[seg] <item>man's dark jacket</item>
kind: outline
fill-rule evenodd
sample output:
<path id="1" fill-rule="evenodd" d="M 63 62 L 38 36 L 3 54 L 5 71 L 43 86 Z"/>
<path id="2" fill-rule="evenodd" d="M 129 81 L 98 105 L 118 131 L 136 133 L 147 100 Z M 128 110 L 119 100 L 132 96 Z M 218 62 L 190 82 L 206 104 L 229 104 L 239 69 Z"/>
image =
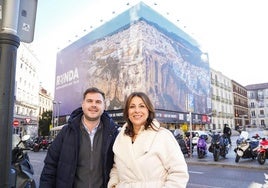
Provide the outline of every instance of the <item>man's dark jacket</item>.
<path id="1" fill-rule="evenodd" d="M 76 169 L 78 161 L 79 148 L 80 144 L 80 128 L 81 118 L 83 114 L 82 108 L 81 107 L 73 111 L 68 121 L 68 125 L 64 126 L 55 139 L 52 143 L 48 150 L 47 155 L 44 161 L 45 164 L 40 178 L 40 188 L 71 188 L 74 182 Z M 117 126 L 105 111 L 101 117 L 101 121 L 103 122 L 103 135 L 102 156 L 103 166 L 102 164 L 103 172 L 103 177 L 104 187 L 106 188 L 109 178 L 109 174 L 111 169 L 113 165 L 113 159 L 114 155 L 112 149 L 113 144 L 118 133 Z"/>

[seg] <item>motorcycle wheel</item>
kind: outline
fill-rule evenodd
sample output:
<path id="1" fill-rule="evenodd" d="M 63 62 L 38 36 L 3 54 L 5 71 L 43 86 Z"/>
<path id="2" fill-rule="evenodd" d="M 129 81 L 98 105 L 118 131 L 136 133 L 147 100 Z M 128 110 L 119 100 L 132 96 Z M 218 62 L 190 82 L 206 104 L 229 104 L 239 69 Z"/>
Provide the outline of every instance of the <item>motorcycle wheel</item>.
<path id="1" fill-rule="evenodd" d="M 196 148 L 198 149 L 197 152 L 198 150 L 197 154 L 198 152 L 198 157 L 199 159 L 204 157 L 204 154 L 202 149 Z"/>
<path id="2" fill-rule="evenodd" d="M 213 153 L 214 161 L 218 161 L 219 159 L 219 150 L 215 149 Z"/>
<path id="3" fill-rule="evenodd" d="M 222 157 L 225 158 L 226 158 L 226 148 L 222 148 L 220 152 Z"/>
<path id="4" fill-rule="evenodd" d="M 265 153 L 260 153 L 257 155 L 257 159 L 259 163 L 259 164 L 263 165 L 265 163 L 266 159 Z"/>
<path id="5" fill-rule="evenodd" d="M 255 160 L 257 158 L 258 154 L 258 152 L 256 151 L 252 153 L 252 159 Z"/>
<path id="6" fill-rule="evenodd" d="M 33 151 L 35 152 L 39 152 L 40 149 L 39 146 L 34 146 Z"/>
<path id="7" fill-rule="evenodd" d="M 241 157 L 238 155 L 236 155 L 235 162 L 238 163 Z"/>

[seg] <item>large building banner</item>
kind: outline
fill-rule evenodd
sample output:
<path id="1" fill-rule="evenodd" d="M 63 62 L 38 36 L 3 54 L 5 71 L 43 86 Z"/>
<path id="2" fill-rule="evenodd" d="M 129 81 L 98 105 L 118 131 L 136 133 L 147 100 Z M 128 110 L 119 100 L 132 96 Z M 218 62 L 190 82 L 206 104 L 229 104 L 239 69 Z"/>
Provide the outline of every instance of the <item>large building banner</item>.
<path id="1" fill-rule="evenodd" d="M 57 59 L 55 93 L 55 101 L 61 101 L 61 106 L 60 115 L 68 115 L 77 107 L 81 105 L 83 92 L 89 87 L 95 86 L 101 89 L 106 93 L 107 105 L 107 110 L 113 110 L 122 109 L 124 104 L 125 99 L 132 91 L 142 91 L 148 94 L 153 102 L 156 109 L 160 109 L 169 111 L 188 112 L 190 111 L 201 114 L 207 114 L 211 111 L 210 98 L 210 78 L 209 63 L 202 58 L 203 54 L 198 45 L 193 39 L 162 16 L 143 3 L 140 3 L 81 38 L 58 53 Z"/>

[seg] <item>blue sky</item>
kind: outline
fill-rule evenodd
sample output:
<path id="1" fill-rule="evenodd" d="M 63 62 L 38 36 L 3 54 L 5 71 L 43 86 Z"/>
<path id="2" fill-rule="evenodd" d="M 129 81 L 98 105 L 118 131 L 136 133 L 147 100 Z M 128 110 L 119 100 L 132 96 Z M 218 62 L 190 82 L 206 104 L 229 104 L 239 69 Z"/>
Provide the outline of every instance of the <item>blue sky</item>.
<path id="1" fill-rule="evenodd" d="M 65 22 L 69 19 L 67 18 L 73 17 L 77 14 L 79 14 L 79 10 L 86 5 L 86 4 L 91 1 L 85 0 L 78 0 L 80 1 L 74 0 L 67 0 L 69 1 L 63 0 L 40 0 L 38 1 L 37 14 L 36 29 L 36 33 L 37 35 L 41 31 L 45 33 L 49 33 L 51 32 L 51 28 L 56 28 L 60 26 L 60 23 Z"/>
<path id="2" fill-rule="evenodd" d="M 210 66 L 214 69 L 221 72 L 228 77 L 245 86 L 245 85 L 268 82 L 267 72 L 263 66 L 268 62 L 267 52 L 268 36 L 268 29 L 267 24 L 268 12 L 266 9 L 266 0 L 201 0 L 167 0 L 163 1 L 159 0 L 144 0 L 145 3 L 175 23 L 180 28 L 184 30 L 200 43 L 204 51 L 209 54 Z M 114 17 L 119 13 L 140 1 L 136 0 L 39 0 L 38 4 L 35 28 L 35 33 L 33 45 L 42 65 L 40 77 L 44 86 L 50 91 L 54 89 L 54 75 L 55 71 L 56 55 L 59 50 Z M 45 74 L 44 72 L 49 72 L 49 75 Z M 253 73 L 252 77 L 248 76 Z"/>

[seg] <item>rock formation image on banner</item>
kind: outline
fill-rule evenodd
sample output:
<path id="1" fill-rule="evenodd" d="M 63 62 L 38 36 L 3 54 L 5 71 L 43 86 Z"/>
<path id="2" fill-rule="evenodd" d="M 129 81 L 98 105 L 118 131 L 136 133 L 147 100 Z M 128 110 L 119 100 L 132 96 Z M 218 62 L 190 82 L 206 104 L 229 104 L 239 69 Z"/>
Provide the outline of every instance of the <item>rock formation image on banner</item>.
<path id="1" fill-rule="evenodd" d="M 62 101 L 62 114 L 69 114 L 75 107 L 80 105 L 81 97 L 84 90 L 89 87 L 95 86 L 101 89 L 105 92 L 107 101 L 107 110 L 122 109 L 126 97 L 133 91 L 142 91 L 147 93 L 152 100 L 156 109 L 162 109 L 174 111 L 189 112 L 189 104 L 192 111 L 202 114 L 207 114 L 210 108 L 208 105 L 210 97 L 210 78 L 209 65 L 207 61 L 201 58 L 203 54 L 199 48 L 183 38 L 161 26 L 161 24 L 149 21 L 142 17 L 120 27 L 101 37 L 96 37 L 96 41 L 85 36 L 65 49 L 58 54 L 57 63 L 55 93 L 56 100 Z"/>

